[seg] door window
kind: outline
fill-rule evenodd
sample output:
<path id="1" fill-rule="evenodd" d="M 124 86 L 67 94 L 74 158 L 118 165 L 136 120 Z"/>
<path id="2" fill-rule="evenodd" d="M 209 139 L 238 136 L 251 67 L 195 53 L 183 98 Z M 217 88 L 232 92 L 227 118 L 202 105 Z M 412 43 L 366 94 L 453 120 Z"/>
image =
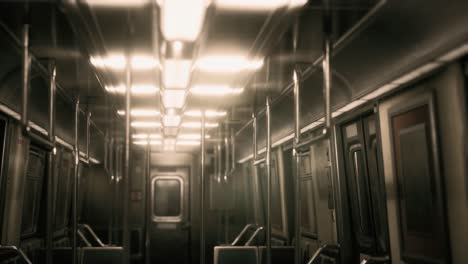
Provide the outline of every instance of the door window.
<path id="1" fill-rule="evenodd" d="M 160 176 L 154 178 L 152 184 L 152 199 L 153 203 L 152 207 L 153 215 L 153 220 L 160 222 L 177 222 L 181 221 L 182 214 L 183 210 L 183 196 L 183 182 L 182 178 L 175 176 Z"/>

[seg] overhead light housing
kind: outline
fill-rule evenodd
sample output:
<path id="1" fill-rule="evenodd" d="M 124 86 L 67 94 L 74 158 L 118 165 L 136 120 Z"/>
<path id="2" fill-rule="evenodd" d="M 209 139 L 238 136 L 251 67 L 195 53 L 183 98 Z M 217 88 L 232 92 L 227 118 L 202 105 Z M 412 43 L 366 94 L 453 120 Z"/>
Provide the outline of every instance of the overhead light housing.
<path id="1" fill-rule="evenodd" d="M 148 145 L 148 143 L 151 145 L 160 145 L 163 143 L 159 140 L 152 140 L 148 142 L 147 140 L 140 140 L 138 141 L 134 141 L 133 144 L 138 145 Z"/>
<path id="2" fill-rule="evenodd" d="M 182 127 L 187 128 L 201 128 L 201 122 L 183 122 L 182 125 Z M 211 128 L 218 127 L 218 124 L 216 123 L 207 123 L 209 122 L 205 123 L 205 127 L 207 128 Z"/>
<path id="3" fill-rule="evenodd" d="M 227 115 L 227 112 L 225 111 L 207 110 L 205 110 L 205 117 L 222 117 Z M 192 117 L 201 117 L 202 115 L 202 111 L 200 110 L 191 110 L 184 112 L 184 115 Z"/>
<path id="4" fill-rule="evenodd" d="M 154 128 L 161 127 L 161 124 L 159 122 L 143 121 L 135 121 L 131 123 L 131 126 L 137 128 Z"/>
<path id="5" fill-rule="evenodd" d="M 158 61 L 153 57 L 155 56 L 143 55 L 133 55 L 131 59 L 131 63 L 133 71 L 134 70 L 149 70 L 154 69 L 160 66 Z"/>
<path id="6" fill-rule="evenodd" d="M 134 139 L 149 139 L 147 138 L 154 139 L 160 139 L 161 137 L 161 135 L 159 134 L 133 134 L 132 137 Z"/>
<path id="7" fill-rule="evenodd" d="M 306 4 L 308 0 L 216 0 L 216 7 L 220 9 L 236 11 L 245 11 L 262 12 L 275 10 L 279 8 L 284 8 L 286 7 L 291 8 L 295 8 L 300 7 Z"/>
<path id="8" fill-rule="evenodd" d="M 163 123 L 165 127 L 178 127 L 180 125 L 181 121 L 181 116 L 177 115 L 166 115 L 164 116 L 163 117 Z"/>
<path id="9" fill-rule="evenodd" d="M 184 89 L 187 87 L 190 80 L 191 73 L 192 61 L 184 59 L 166 59 L 164 62 L 162 77 L 163 85 L 164 83 L 165 88 L 174 89 Z"/>
<path id="10" fill-rule="evenodd" d="M 126 66 L 126 58 L 124 55 L 116 53 L 112 53 L 107 56 L 103 57 L 99 56 L 94 56 L 90 58 L 90 60 L 91 64 L 97 68 L 108 68 L 114 70 L 124 70 Z"/>
<path id="11" fill-rule="evenodd" d="M 226 56 L 209 56 L 198 59 L 195 66 L 201 71 L 215 73 L 236 73 L 244 71 L 254 71 L 262 68 L 264 63 L 262 59 L 257 59 L 251 60 L 244 56 Z"/>
<path id="12" fill-rule="evenodd" d="M 85 0 L 85 1 L 88 5 L 92 7 L 111 8 L 138 8 L 148 4 L 149 1 L 145 0 Z"/>
<path id="13" fill-rule="evenodd" d="M 163 92 L 162 99 L 165 108 L 181 108 L 184 106 L 186 97 L 186 91 L 184 90 L 171 90 L 167 89 Z"/>
<path id="14" fill-rule="evenodd" d="M 159 116 L 160 114 L 161 113 L 157 110 L 153 109 L 132 109 L 131 112 L 131 116 L 138 117 L 150 117 Z M 125 111 L 123 110 L 118 110 L 117 113 L 122 116 L 125 115 Z"/>
<path id="15" fill-rule="evenodd" d="M 132 86 L 132 95 L 152 95 L 156 94 L 159 90 L 159 88 L 153 85 L 149 84 L 136 84 Z M 118 85 L 114 86 L 112 85 L 108 85 L 110 86 L 105 86 L 106 91 L 110 93 L 119 94 L 125 94 L 126 90 L 126 89 L 125 85 Z"/>
<path id="16" fill-rule="evenodd" d="M 177 140 L 176 144 L 179 146 L 196 146 L 200 145 L 200 141 L 198 140 Z"/>
<path id="17" fill-rule="evenodd" d="M 233 95 L 237 95 L 242 93 L 244 89 L 242 88 L 232 88 L 228 86 L 205 85 L 204 86 L 198 85 L 191 88 L 191 93 L 195 95 L 208 96 L 220 96 Z"/>
<path id="18" fill-rule="evenodd" d="M 161 30 L 166 40 L 171 41 L 181 41 L 194 42 L 198 37 L 202 28 L 205 15 L 205 11 L 207 6 L 207 1 L 203 0 L 159 0 L 158 2 L 161 7 Z"/>
<path id="19" fill-rule="evenodd" d="M 199 134 L 179 134 L 177 137 L 178 140 L 199 140 L 201 139 L 201 135 Z M 206 140 L 207 139 L 210 138 L 210 135 L 205 135 Z"/>

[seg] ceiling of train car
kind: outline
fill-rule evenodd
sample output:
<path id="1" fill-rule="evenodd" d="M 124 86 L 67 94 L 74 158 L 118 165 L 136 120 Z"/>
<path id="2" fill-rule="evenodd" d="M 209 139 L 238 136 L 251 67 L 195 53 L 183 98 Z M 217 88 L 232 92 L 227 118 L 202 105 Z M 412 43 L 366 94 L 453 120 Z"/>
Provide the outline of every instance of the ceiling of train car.
<path id="1" fill-rule="evenodd" d="M 55 3 L 31 3 L 29 9 L 33 26 L 32 37 L 32 49 L 37 58 L 55 58 L 58 66 L 58 80 L 61 86 L 73 96 L 80 94 L 85 105 L 93 114 L 93 119 L 102 128 L 108 127 L 110 119 L 109 108 L 113 109 L 111 115 L 123 117 L 127 61 L 132 70 L 132 123 L 135 143 L 153 143 L 162 150 L 166 144 L 173 145 L 179 141 L 192 149 L 199 144 L 200 110 L 206 110 L 207 126 L 213 137 L 224 120 L 231 119 L 237 126 L 249 119 L 253 108 L 261 108 L 267 94 L 274 97 L 282 93 L 291 81 L 292 68 L 299 62 L 305 67 L 318 59 L 322 52 L 322 1 L 318 0 L 128 0 L 63 0 L 58 10 L 50 7 Z M 335 15 L 334 41 L 338 40 L 374 6 L 381 1 L 375 0 L 332 0 L 332 9 Z M 24 4 L 10 5 L 14 8 L 2 8 L 2 20 L 21 40 L 21 22 L 16 20 L 24 16 Z M 292 25 L 299 14 L 299 36 L 296 55 L 293 54 Z"/>

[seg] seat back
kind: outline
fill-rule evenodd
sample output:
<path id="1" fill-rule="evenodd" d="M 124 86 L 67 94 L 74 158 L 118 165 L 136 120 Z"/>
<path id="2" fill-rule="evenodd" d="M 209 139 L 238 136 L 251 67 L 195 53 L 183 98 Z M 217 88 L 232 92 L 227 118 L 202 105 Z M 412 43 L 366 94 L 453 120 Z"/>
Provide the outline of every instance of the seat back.
<path id="1" fill-rule="evenodd" d="M 249 246 L 218 246 L 214 248 L 214 264 L 257 264 L 258 258 L 258 251 L 257 247 Z"/>
<path id="2" fill-rule="evenodd" d="M 272 247 L 272 264 L 281 264 L 294 263 L 294 247 L 293 247 L 288 246 L 284 247 L 280 246 L 282 247 Z M 267 262 L 266 251 L 266 247 L 265 246 L 261 246 L 260 248 L 259 246 L 259 254 L 260 264 L 266 264 Z"/>
<path id="3" fill-rule="evenodd" d="M 122 264 L 122 259 L 123 247 L 83 247 L 81 253 L 81 264 Z"/>

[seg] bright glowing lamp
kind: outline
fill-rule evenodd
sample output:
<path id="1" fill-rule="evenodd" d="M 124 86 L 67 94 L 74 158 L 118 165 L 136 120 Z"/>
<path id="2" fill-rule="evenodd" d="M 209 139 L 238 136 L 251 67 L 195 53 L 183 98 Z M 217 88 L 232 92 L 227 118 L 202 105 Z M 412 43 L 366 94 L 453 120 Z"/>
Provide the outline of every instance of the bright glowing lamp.
<path id="1" fill-rule="evenodd" d="M 254 60 L 250 60 L 243 56 L 227 56 L 223 55 L 221 56 L 209 56 L 200 58 L 196 63 L 196 68 L 200 70 L 205 72 L 218 73 L 235 73 L 245 71 L 254 71 L 260 69 L 263 65 L 263 60 L 259 59 Z"/>
<path id="2" fill-rule="evenodd" d="M 194 42 L 198 37 L 202 28 L 205 15 L 206 5 L 206 0 L 160 0 L 159 2 L 161 6 L 161 30 L 166 40 L 171 41 L 183 41 Z"/>
<path id="3" fill-rule="evenodd" d="M 162 99 L 163 103 L 166 108 L 181 108 L 185 105 L 186 94 L 185 90 L 165 90 L 163 94 Z"/>
<path id="4" fill-rule="evenodd" d="M 244 89 L 242 88 L 232 88 L 228 86 L 205 85 L 204 85 L 199 85 L 192 87 L 191 92 L 192 94 L 206 96 L 218 96 L 233 95 L 237 95 L 242 93 Z"/>

